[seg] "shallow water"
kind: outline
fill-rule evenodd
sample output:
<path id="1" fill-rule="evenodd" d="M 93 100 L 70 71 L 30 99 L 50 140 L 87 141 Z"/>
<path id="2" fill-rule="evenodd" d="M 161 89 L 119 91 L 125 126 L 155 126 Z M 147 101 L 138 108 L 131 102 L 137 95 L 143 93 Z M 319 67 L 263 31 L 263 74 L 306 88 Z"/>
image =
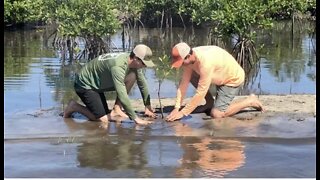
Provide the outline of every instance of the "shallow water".
<path id="1" fill-rule="evenodd" d="M 197 178 L 204 177 L 210 178 L 221 177 L 247 177 L 282 178 L 286 177 L 295 178 L 315 178 L 315 121 L 314 117 L 306 118 L 302 121 L 293 120 L 290 114 L 255 118 L 251 120 L 238 120 L 237 116 L 219 120 L 209 119 L 202 114 L 193 114 L 177 122 L 167 123 L 160 118 L 148 127 L 140 126 L 128 121 L 121 123 L 110 122 L 107 128 L 96 122 L 89 122 L 83 116 L 78 115 L 74 118 L 63 118 L 58 116 L 60 111 L 56 109 L 32 112 L 27 111 L 8 115 L 5 131 L 5 177 L 40 177 L 44 178 L 67 177 L 77 178 L 86 177 L 103 177 L 107 178 L 118 177 L 124 178 L 129 177 L 141 178 L 145 177 L 152 178 L 193 177 Z"/>
<path id="2" fill-rule="evenodd" d="M 44 31 L 28 30 L 24 31 L 5 32 L 4 37 L 5 66 L 4 71 L 4 126 L 5 162 L 4 169 L 5 177 L 151 177 L 266 177 L 315 178 L 315 118 L 309 118 L 301 122 L 290 119 L 290 115 L 280 114 L 274 117 L 249 121 L 231 118 L 223 121 L 206 120 L 201 114 L 194 114 L 179 122 L 167 123 L 160 119 L 148 127 L 137 126 L 129 121 L 119 124 L 112 122 L 107 129 L 100 127 L 100 123 L 90 122 L 80 115 L 72 119 L 63 119 L 59 114 L 71 98 L 78 99 L 72 88 L 74 75 L 78 67 L 61 61 L 59 53 L 45 43 L 48 34 Z M 260 68 L 249 80 L 247 86 L 243 89 L 242 94 L 254 93 L 261 94 L 315 94 L 315 38 L 305 31 L 297 32 L 292 41 L 285 25 L 268 33 L 272 35 L 261 36 L 258 40 L 265 43 L 265 47 L 261 54 Z M 149 45 L 154 51 L 155 56 L 162 54 L 182 37 L 186 40 L 191 38 L 190 34 L 179 29 L 175 29 L 170 39 L 159 40 L 159 32 L 155 29 L 146 29 L 136 34 L 132 40 Z M 158 97 L 158 79 L 153 68 L 145 71 L 152 99 Z M 178 81 L 171 78 L 162 82 L 161 97 L 175 97 L 174 91 Z M 193 40 L 195 45 L 202 45 L 208 43 L 205 30 L 195 30 L 196 35 Z M 131 98 L 141 98 L 136 85 L 129 94 Z M 121 38 L 120 33 L 113 37 L 113 42 L 121 48 Z M 190 87 L 186 96 L 191 96 L 194 92 L 194 88 Z M 114 99 L 114 93 L 107 93 L 108 99 Z"/>
<path id="3" fill-rule="evenodd" d="M 73 89 L 73 78 L 79 66 L 62 61 L 60 51 L 53 49 L 50 45 L 50 39 L 46 40 L 50 32 L 49 30 L 27 30 L 23 31 L 5 32 L 4 37 L 4 53 L 5 63 L 4 82 L 5 112 L 9 112 L 23 110 L 26 108 L 49 108 L 53 106 L 66 104 L 72 98 L 78 98 Z M 315 52 L 316 46 L 316 39 L 315 34 L 310 33 L 306 30 L 313 27 L 308 23 L 304 23 L 297 27 L 293 39 L 289 33 L 291 28 L 286 27 L 289 23 L 282 23 L 274 28 L 272 31 L 262 32 L 256 43 L 260 46 L 262 42 L 265 46 L 259 51 L 261 59 L 258 67 L 249 74 L 246 86 L 241 90 L 241 94 L 248 94 L 252 93 L 261 94 L 315 94 L 316 69 L 316 57 Z M 132 41 L 146 44 L 150 46 L 154 53 L 155 61 L 157 65 L 157 58 L 168 52 L 174 43 L 179 42 L 179 38 L 184 37 L 186 42 L 193 38 L 192 44 L 197 45 L 203 45 L 208 43 L 207 32 L 205 29 L 196 29 L 193 36 L 190 30 L 183 31 L 183 29 L 175 28 L 172 33 L 166 35 L 164 39 L 159 39 L 159 29 L 146 29 L 133 33 Z M 160 93 L 162 98 L 175 97 L 175 90 L 179 80 L 178 75 L 173 74 L 162 83 Z M 151 98 L 158 98 L 158 84 L 159 78 L 154 69 L 147 69 L 145 73 L 149 87 Z M 113 36 L 112 40 L 117 47 L 122 47 L 121 32 Z M 138 89 L 135 85 L 130 93 L 130 98 L 142 98 Z M 186 95 L 190 97 L 194 93 L 195 89 L 190 85 Z M 110 93 L 107 98 L 112 99 L 115 94 Z M 128 42 L 125 42 L 124 46 L 129 47 Z"/>
<path id="4" fill-rule="evenodd" d="M 52 140 L 13 142 L 7 142 L 5 148 L 5 177 L 33 177 L 50 178 L 67 177 L 78 178 L 89 177 L 93 178 L 98 177 L 110 178 L 117 177 L 123 178 L 130 177 L 135 177 L 139 178 L 146 177 L 151 178 L 194 177 L 198 178 L 202 177 L 213 178 L 219 177 L 248 178 L 315 178 L 315 149 L 314 142 L 306 140 L 299 142 L 295 140 L 282 140 L 277 139 L 270 142 L 265 142 L 262 140 L 252 142 L 243 140 L 242 141 L 230 139 L 217 139 L 209 137 L 202 137 L 164 138 L 150 137 L 146 139 L 139 137 L 132 139 L 110 136 L 95 139 L 85 140 L 78 140 L 76 137 L 72 142 L 68 142 L 64 139 L 57 143 L 57 139 Z"/>

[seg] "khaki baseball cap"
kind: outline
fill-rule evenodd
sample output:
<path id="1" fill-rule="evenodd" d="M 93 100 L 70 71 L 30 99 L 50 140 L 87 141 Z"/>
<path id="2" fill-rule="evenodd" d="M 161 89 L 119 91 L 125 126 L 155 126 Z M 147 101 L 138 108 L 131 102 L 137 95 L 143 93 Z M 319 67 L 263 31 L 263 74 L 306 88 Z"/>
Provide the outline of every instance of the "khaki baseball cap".
<path id="1" fill-rule="evenodd" d="M 133 53 L 134 53 L 136 57 L 140 58 L 142 61 L 146 66 L 147 67 L 154 67 L 155 65 L 151 60 L 151 59 L 146 60 L 145 57 L 147 56 L 151 56 L 152 54 L 152 53 L 151 49 L 147 46 L 143 44 L 140 44 L 134 47 L 136 48 L 133 49 Z"/>
<path id="2" fill-rule="evenodd" d="M 183 61 L 187 55 L 188 55 L 191 49 L 189 45 L 183 42 L 176 44 L 172 49 L 171 53 L 172 57 L 171 67 L 176 68 L 180 68 L 183 63 Z"/>

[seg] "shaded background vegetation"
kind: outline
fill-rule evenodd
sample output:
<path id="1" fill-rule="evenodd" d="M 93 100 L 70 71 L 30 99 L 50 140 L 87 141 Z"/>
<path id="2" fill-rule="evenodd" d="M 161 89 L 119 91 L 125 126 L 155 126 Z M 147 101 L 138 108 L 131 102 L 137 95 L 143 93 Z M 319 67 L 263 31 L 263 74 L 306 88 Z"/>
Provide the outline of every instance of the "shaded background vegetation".
<path id="1" fill-rule="evenodd" d="M 90 60 L 104 53 L 118 51 L 129 51 L 133 45 L 132 38 L 140 28 L 153 27 L 158 28 L 156 43 L 163 47 L 169 47 L 180 41 L 185 41 L 192 46 L 199 45 L 195 41 L 195 32 L 183 32 L 179 38 L 174 41 L 170 35 L 171 27 L 184 27 L 203 28 L 207 29 L 207 39 L 203 45 L 217 45 L 227 49 L 238 61 L 248 75 L 257 73 L 257 65 L 260 58 L 259 51 L 263 52 L 263 46 L 270 46 L 277 45 L 271 53 L 279 53 L 277 46 L 284 46 L 270 35 L 265 35 L 264 38 L 270 38 L 270 44 L 261 43 L 257 37 L 257 31 L 266 30 L 274 28 L 274 21 L 290 20 L 291 24 L 285 34 L 289 38 L 294 38 L 293 34 L 303 19 L 315 21 L 316 15 L 316 0 L 310 0 L 238 0 L 231 1 L 225 0 L 107 0 L 4 0 L 4 19 L 5 27 L 10 30 L 21 27 L 28 28 L 36 28 L 43 25 L 51 25 L 53 32 L 45 35 L 44 42 L 51 38 L 50 44 L 55 48 L 62 60 L 72 62 L 80 60 Z M 115 47 L 110 39 L 118 30 L 122 30 L 122 41 L 128 41 L 130 46 Z M 315 34 L 315 28 L 310 28 L 311 37 Z M 165 76 L 172 77 L 177 76 L 171 72 Z M 163 76 L 160 71 L 156 76 Z M 290 47 L 295 48 L 294 43 Z"/>

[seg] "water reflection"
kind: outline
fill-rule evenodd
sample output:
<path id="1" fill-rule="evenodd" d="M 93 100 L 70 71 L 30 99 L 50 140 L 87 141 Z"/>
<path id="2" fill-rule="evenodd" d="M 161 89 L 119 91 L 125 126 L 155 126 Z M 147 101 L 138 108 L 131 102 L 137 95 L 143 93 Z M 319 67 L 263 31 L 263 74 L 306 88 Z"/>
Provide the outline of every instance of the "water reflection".
<path id="1" fill-rule="evenodd" d="M 147 160 L 144 154 L 143 146 L 143 142 L 136 142 L 131 140 L 121 139 L 121 141 L 116 140 L 92 142 L 84 142 L 82 145 L 78 146 L 78 159 L 80 167 L 91 167 L 99 169 L 117 170 L 128 169 L 141 169 L 146 164 Z"/>
<path id="2" fill-rule="evenodd" d="M 179 143 L 179 146 L 183 149 L 184 153 L 182 157 L 179 161 L 181 165 L 176 170 L 176 176 L 179 177 L 188 178 L 193 177 L 195 173 L 202 177 L 207 177 L 214 178 L 223 177 L 230 172 L 234 171 L 243 165 L 245 161 L 244 149 L 244 145 L 240 141 L 228 139 L 217 139 L 212 136 L 204 136 L 202 137 L 183 138 Z M 174 127 L 177 136 L 189 136 L 193 129 L 186 125 L 182 124 L 178 124 Z"/>
<path id="3" fill-rule="evenodd" d="M 315 38 L 313 43 L 312 36 L 307 30 L 314 28 L 312 24 L 307 22 L 303 24 L 304 29 L 299 25 L 294 26 L 295 35 L 291 33 L 292 29 L 291 24 L 292 23 L 286 22 L 280 24 L 276 24 L 274 29 L 269 32 L 264 36 L 259 36 L 262 37 L 258 39 L 259 43 L 265 44 L 265 47 L 260 50 L 261 56 L 267 60 L 264 64 L 264 66 L 268 67 L 269 72 L 275 77 L 277 81 L 282 82 L 287 81 L 287 78 L 293 80 L 293 82 L 299 82 L 301 79 L 301 75 L 305 74 L 306 68 L 314 65 L 316 56 L 315 51 Z M 301 36 L 298 34 L 303 34 L 306 36 Z"/>
<path id="4" fill-rule="evenodd" d="M 245 160 L 245 156 L 243 151 L 244 147 L 240 141 L 232 140 L 217 140 L 207 137 L 203 137 L 205 138 L 200 138 L 196 141 L 191 143 L 181 143 L 181 148 L 183 148 L 185 152 L 183 156 L 179 161 L 182 165 L 176 169 L 176 177 L 189 178 L 195 176 L 192 174 L 197 173 L 201 177 L 205 177 L 216 178 L 223 177 L 229 173 L 236 170 L 244 164 Z"/>
<path id="5" fill-rule="evenodd" d="M 166 128 L 172 128 L 174 135 L 168 137 L 166 133 L 161 136 L 152 136 L 153 129 L 149 128 L 141 128 L 135 125 L 130 126 L 117 123 L 110 123 L 108 129 L 98 128 L 99 123 L 78 121 L 66 117 L 65 123 L 73 133 L 81 131 L 85 131 L 85 137 L 81 144 L 77 147 L 77 159 L 79 167 L 88 167 L 96 169 L 103 169 L 107 171 L 124 172 L 134 172 L 134 177 L 182 177 L 186 178 L 195 177 L 208 177 L 212 178 L 219 177 L 223 177 L 229 173 L 238 169 L 245 163 L 244 145 L 239 140 L 217 138 L 200 133 L 201 129 L 192 127 L 184 123 L 177 123 L 170 126 L 166 126 Z M 126 177 L 126 175 L 119 175 L 116 177 Z"/>
<path id="6" fill-rule="evenodd" d="M 145 140 L 139 138 L 141 130 L 132 123 L 120 124 L 122 123 L 109 123 L 108 130 L 101 127 L 99 122 L 93 122 L 80 120 L 76 120 L 69 118 L 65 118 L 64 120 L 71 133 L 84 132 L 85 136 L 85 140 L 77 147 L 77 163 L 79 167 L 88 167 L 96 169 L 104 169 L 109 171 L 118 170 L 116 171 L 136 170 L 138 174 L 133 177 L 143 177 L 149 172 L 144 168 L 147 163 L 147 158 L 145 154 Z M 144 135 L 148 134 L 148 130 L 143 130 Z M 120 175 L 120 177 L 126 177 L 126 175 Z M 126 137 L 130 134 L 130 138 Z"/>

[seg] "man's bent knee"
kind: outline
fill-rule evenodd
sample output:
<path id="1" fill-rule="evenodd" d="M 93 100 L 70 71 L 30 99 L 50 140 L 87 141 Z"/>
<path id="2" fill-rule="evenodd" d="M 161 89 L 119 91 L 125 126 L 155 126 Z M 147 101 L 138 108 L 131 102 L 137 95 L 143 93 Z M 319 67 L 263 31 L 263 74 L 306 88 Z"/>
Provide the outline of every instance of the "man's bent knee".
<path id="1" fill-rule="evenodd" d="M 213 108 L 210 113 L 210 116 L 214 118 L 221 118 L 225 117 L 225 112 L 221 111 L 216 108 Z"/>

